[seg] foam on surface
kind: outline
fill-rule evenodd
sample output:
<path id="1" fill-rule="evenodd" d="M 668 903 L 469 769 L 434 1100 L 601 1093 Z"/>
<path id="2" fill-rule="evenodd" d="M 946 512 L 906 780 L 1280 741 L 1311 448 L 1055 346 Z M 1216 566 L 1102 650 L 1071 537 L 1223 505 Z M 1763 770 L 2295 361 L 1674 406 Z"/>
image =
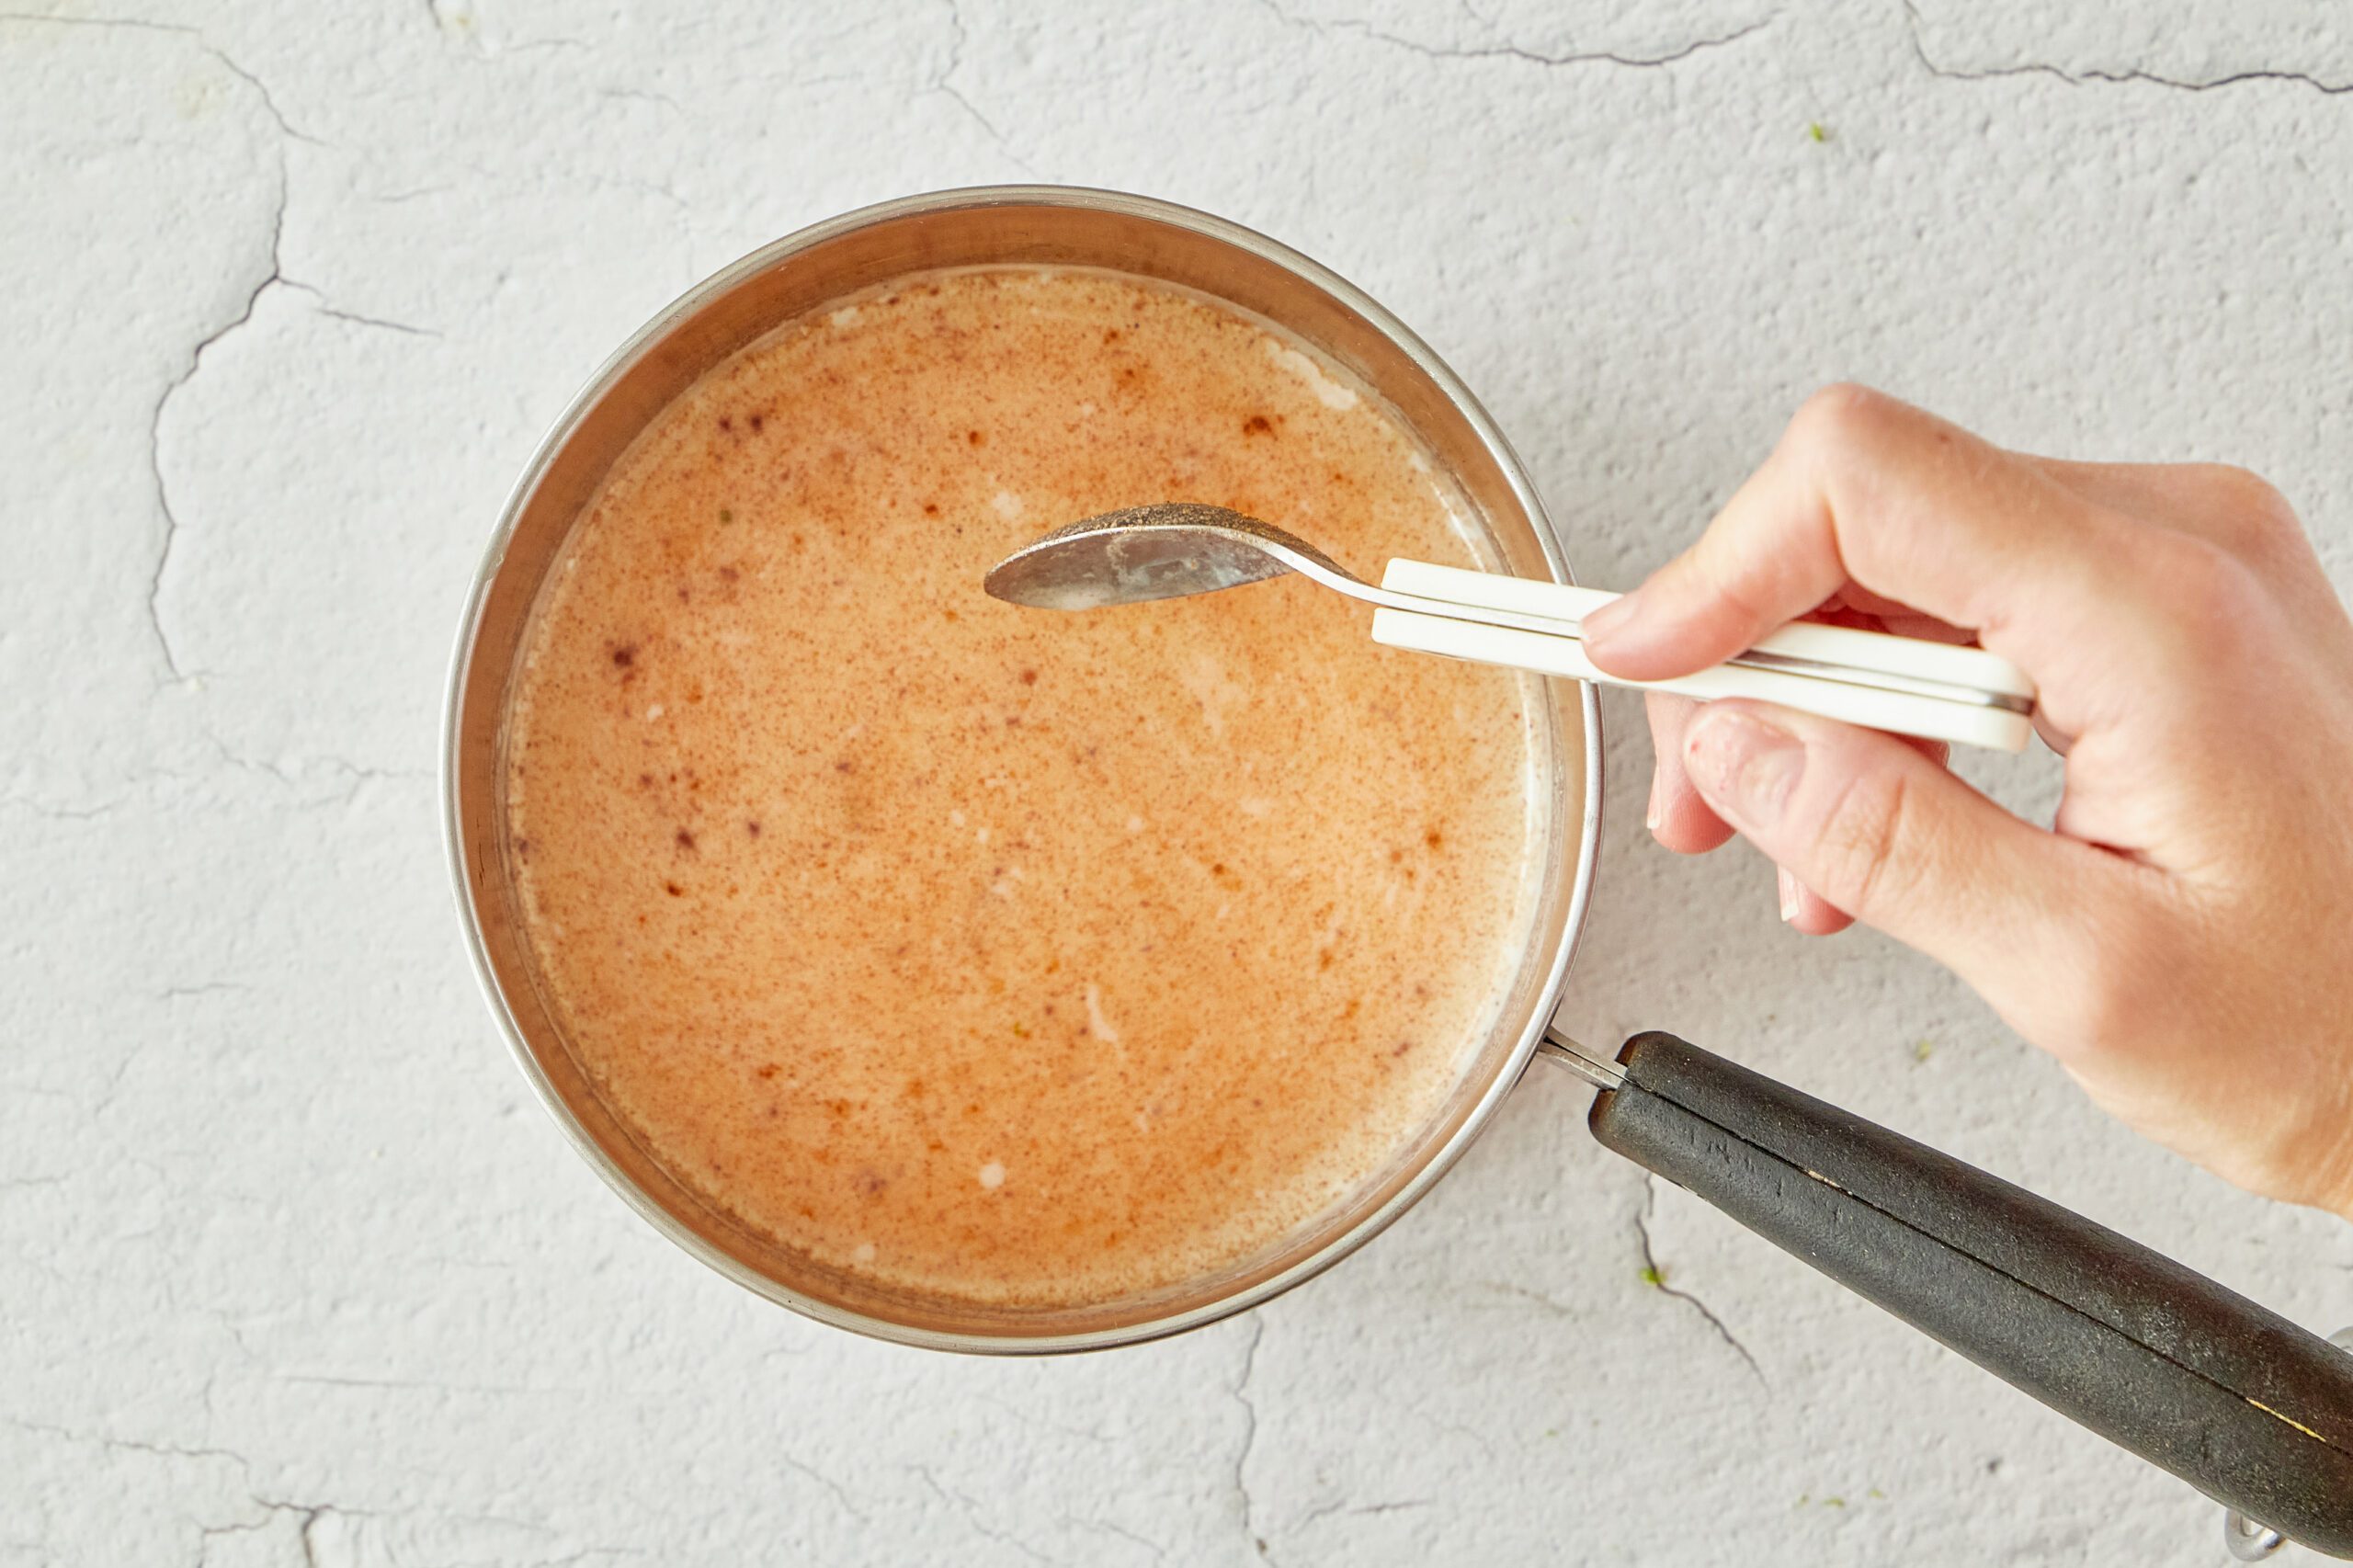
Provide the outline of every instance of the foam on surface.
<path id="1" fill-rule="evenodd" d="M 1265 327 L 1193 297 L 1103 275 L 995 270 L 938 275 L 790 325 L 710 374 L 656 420 L 593 502 L 540 609 L 510 721 L 508 797 L 514 863 L 543 979 L 574 1048 L 646 1146 L 691 1187 L 789 1247 L 900 1288 L 1001 1304 L 1079 1304 L 1163 1286 L 1249 1256 L 1355 1188 L 1440 1106 L 1516 960 L 1528 832 L 1526 718 L 1515 677 L 1374 647 L 1357 608 L 1295 579 L 1200 598 L 1069 616 L 1002 605 L 980 590 L 988 565 L 1049 524 L 1148 497 L 1211 500 L 1267 517 L 1362 562 L 1398 553 L 1469 562 L 1470 549 L 1406 436 L 1373 399 L 1329 397 L 1330 380 L 1272 372 Z"/>

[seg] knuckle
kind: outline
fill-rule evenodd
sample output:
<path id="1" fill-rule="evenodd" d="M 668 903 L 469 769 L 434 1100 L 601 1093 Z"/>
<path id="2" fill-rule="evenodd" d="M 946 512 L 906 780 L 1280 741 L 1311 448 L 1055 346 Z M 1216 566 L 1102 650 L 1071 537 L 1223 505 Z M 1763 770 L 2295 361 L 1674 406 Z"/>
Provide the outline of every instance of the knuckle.
<path id="1" fill-rule="evenodd" d="M 1862 917 L 1903 897 L 1918 872 L 1911 850 L 1914 804 L 1907 780 L 1899 773 L 1863 771 L 1846 777 L 1824 806 L 1814 837 L 1820 868 L 1813 872 L 1815 890 L 1840 910 Z"/>
<path id="2" fill-rule="evenodd" d="M 2298 520 L 2284 496 L 2271 483 L 2246 469 L 2233 464 L 2195 464 L 2189 471 L 2190 488 L 2213 520 L 2232 533 L 2260 538 L 2299 529 Z"/>
<path id="3" fill-rule="evenodd" d="M 1876 432 L 1883 428 L 1899 405 L 1892 399 L 1872 389 L 1854 383 L 1839 382 L 1827 385 L 1810 394 L 1792 417 L 1784 441 L 1800 452 L 1835 456 L 1869 444 Z"/>
<path id="4" fill-rule="evenodd" d="M 2176 966 L 2177 936 L 2171 923 L 2140 899 L 2119 897 L 2103 900 L 2052 936 L 2067 949 L 2059 955 L 2059 969 L 2078 978 L 2057 1001 L 2055 1028 L 2069 1053 L 2084 1060 L 2131 1053 L 2138 1043 L 2145 1042 L 2162 1021 L 2156 1009 L 2178 1006 L 2166 1000 L 2179 994 L 2165 978 Z"/>
<path id="5" fill-rule="evenodd" d="M 2123 979 L 2128 970 L 2112 953 L 2075 971 L 2081 981 L 2057 1002 L 2055 1024 L 2068 1055 L 2080 1059 L 2109 1055 L 2143 1034 L 2146 1017 L 2145 988 Z"/>
<path id="6" fill-rule="evenodd" d="M 1691 557 L 1691 581 L 1702 593 L 1739 619 L 1769 625 L 1780 619 L 1753 577 L 1723 551 L 1704 548 L 1695 551 Z"/>
<path id="7" fill-rule="evenodd" d="M 2145 560 L 2169 613 L 2186 628 L 2203 637 L 2219 638 L 2264 617 L 2264 589 L 2248 562 L 2212 539 L 2177 534 L 2149 541 Z"/>

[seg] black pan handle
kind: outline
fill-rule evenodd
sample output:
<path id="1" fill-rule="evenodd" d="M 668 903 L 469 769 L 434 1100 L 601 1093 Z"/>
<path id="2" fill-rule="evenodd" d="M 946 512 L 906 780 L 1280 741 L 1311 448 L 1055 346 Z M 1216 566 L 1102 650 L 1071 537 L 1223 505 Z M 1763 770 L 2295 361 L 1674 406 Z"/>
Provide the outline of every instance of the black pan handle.
<path id="1" fill-rule="evenodd" d="M 1623 1081 L 1598 1095 L 1588 1119 L 1600 1142 L 1705 1199 L 1745 1225 L 2054 1409 L 2305 1546 L 2336 1557 L 2353 1557 L 2353 1356 L 2182 1266 L 2019 1187 L 1661 1032 L 1631 1037 L 1617 1056 Z M 1598 1081 L 1611 1073 L 1556 1040 L 1549 1048 Z"/>

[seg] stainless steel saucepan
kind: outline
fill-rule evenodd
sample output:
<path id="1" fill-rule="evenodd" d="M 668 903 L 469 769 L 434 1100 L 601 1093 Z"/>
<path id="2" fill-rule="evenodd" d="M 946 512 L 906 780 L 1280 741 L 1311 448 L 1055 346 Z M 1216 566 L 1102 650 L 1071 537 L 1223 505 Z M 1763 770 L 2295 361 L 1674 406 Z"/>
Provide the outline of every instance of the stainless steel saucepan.
<path id="1" fill-rule="evenodd" d="M 447 699 L 444 769 L 445 827 L 466 938 L 491 1004 L 526 1075 L 576 1148 L 632 1207 L 688 1251 L 750 1290 L 828 1324 L 909 1344 L 974 1352 L 1053 1352 L 1117 1346 L 1189 1329 L 1248 1309 L 1340 1260 L 1415 1203 L 1476 1138 L 1532 1059 L 1543 1054 L 1597 1085 L 1589 1123 L 1602 1142 L 1713 1202 L 1761 1234 L 2048 1403 L 2250 1515 L 2323 1551 L 2353 1556 L 2353 1357 L 2149 1250 L 1997 1179 L 1662 1033 L 1638 1034 L 1613 1055 L 1547 1033 L 1591 899 L 1601 801 L 1599 709 L 1588 686 L 1524 676 L 1535 722 L 1540 891 L 1517 969 L 1487 1038 L 1464 1043 L 1452 1096 L 1375 1178 L 1260 1256 L 1146 1295 L 1077 1308 L 1024 1311 L 912 1298 L 823 1267 L 743 1227 L 672 1178 L 601 1102 L 543 1002 L 513 903 L 501 795 L 503 726 L 508 691 L 534 601 L 577 516 L 630 440 L 701 374 L 779 324 L 847 294 L 917 270 L 986 264 L 1101 267 L 1198 290 L 1295 334 L 1389 404 L 1425 441 L 1491 551 L 1490 569 L 1566 584 L 1570 574 L 1529 480 L 1484 411 L 1438 358 L 1371 299 L 1313 262 L 1234 224 L 1143 198 L 1065 188 L 1003 187 L 914 197 L 819 224 L 747 256 L 666 308 L 597 374 L 533 457 L 497 526 L 466 609 Z"/>

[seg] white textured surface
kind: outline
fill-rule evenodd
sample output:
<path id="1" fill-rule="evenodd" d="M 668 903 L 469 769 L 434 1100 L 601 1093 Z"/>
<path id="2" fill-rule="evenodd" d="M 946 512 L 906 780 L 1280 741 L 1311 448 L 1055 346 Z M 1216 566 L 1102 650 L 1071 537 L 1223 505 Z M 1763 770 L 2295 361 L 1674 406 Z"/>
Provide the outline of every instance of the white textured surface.
<path id="1" fill-rule="evenodd" d="M 1217 210 L 1302 246 L 1373 290 L 1451 358 L 1526 452 L 1588 581 L 1630 585 L 1726 494 L 1805 389 L 1835 375 L 1876 381 L 2014 443 L 2079 455 L 2234 458 L 2281 483 L 2353 584 L 2347 444 L 2353 37 L 2336 5 L 2146 8 L 1753 0 L 1410 6 L 1392 0 L 1037 6 L 466 4 L 199 6 L 122 0 L 0 24 L 0 1562 L 290 1564 L 711 1562 L 2216 1562 L 2217 1512 L 1591 1144 L 1578 1090 L 1540 1074 L 1427 1205 L 1348 1266 L 1246 1319 L 1158 1346 L 1052 1363 L 972 1362 L 874 1346 L 804 1324 L 706 1274 L 631 1217 L 563 1146 L 506 1060 L 460 957 L 435 830 L 434 727 L 446 648 L 485 529 L 537 435 L 606 351 L 695 277 L 806 221 L 908 190 L 1012 177 L 1126 186 Z M 1768 881 L 1743 851 L 1680 864 L 1640 841 L 1644 743 L 1617 698 L 1603 902 L 1566 1007 L 1580 1034 L 1669 1026 L 2079 1206 L 2325 1331 L 2353 1319 L 2353 1229 L 2240 1196 L 2110 1126 L 1949 980 L 1868 934 L 1809 943 L 1778 928 Z M 1990 765 L 2007 799 L 2048 802 L 2048 761 Z"/>

